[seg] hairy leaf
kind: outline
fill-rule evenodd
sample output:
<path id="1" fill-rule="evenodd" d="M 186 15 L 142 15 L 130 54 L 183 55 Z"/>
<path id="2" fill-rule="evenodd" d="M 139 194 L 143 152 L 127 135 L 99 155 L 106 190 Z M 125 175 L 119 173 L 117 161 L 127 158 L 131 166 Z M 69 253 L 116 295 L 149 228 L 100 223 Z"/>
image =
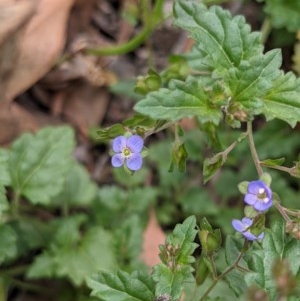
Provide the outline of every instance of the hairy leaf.
<path id="1" fill-rule="evenodd" d="M 238 67 L 242 61 L 248 60 L 262 52 L 262 46 L 260 43 L 260 37 L 258 33 L 252 32 L 250 27 L 242 16 L 232 17 L 228 11 L 224 10 L 220 7 L 214 6 L 208 9 L 197 1 L 176 1 L 174 8 L 175 18 L 176 16 L 175 25 L 187 30 L 196 42 L 196 54 L 198 51 L 198 60 L 200 59 L 202 65 L 208 71 L 224 74 L 233 66 Z"/>
<path id="2" fill-rule="evenodd" d="M 11 178 L 11 185 L 17 194 L 26 196 L 28 200 L 35 204 L 37 203 L 48 204 L 53 196 L 57 195 L 62 188 L 67 170 L 70 168 L 71 160 L 71 155 L 74 145 L 73 130 L 69 127 L 59 127 L 55 128 L 49 127 L 41 130 L 35 135 L 27 133 L 23 135 L 13 143 L 9 159 L 9 170 Z"/>
<path id="3" fill-rule="evenodd" d="M 197 116 L 202 123 L 209 122 L 216 124 L 220 122 L 222 115 L 220 108 L 222 104 L 220 101 L 216 101 L 204 88 L 200 81 L 190 77 L 184 82 L 176 80 L 171 82 L 169 89 L 163 88 L 157 91 L 148 94 L 146 98 L 137 103 L 134 108 L 137 112 L 149 116 L 154 119 L 164 119 L 174 121 L 187 117 Z"/>
<path id="4" fill-rule="evenodd" d="M 230 91 L 228 92 L 234 102 L 238 102 L 248 109 L 253 110 L 254 113 L 259 112 L 261 109 L 263 104 L 261 99 L 266 92 L 273 87 L 273 82 L 280 74 L 279 68 L 282 61 L 280 50 L 275 49 L 253 59 L 248 62 L 244 62 L 237 68 L 231 68 L 226 75 L 224 80 Z"/>
<path id="5" fill-rule="evenodd" d="M 266 93 L 263 98 L 264 100 L 264 105 L 263 112 L 267 119 L 268 120 L 275 118 L 281 119 L 288 123 L 293 127 L 300 121 L 300 79 L 295 77 L 294 73 L 286 73 L 288 74 L 283 74 L 278 78 L 277 78 L 273 84 L 273 88 Z"/>
<path id="6" fill-rule="evenodd" d="M 191 265 L 195 260 L 192 254 L 197 246 L 194 242 L 195 237 L 198 231 L 195 229 L 196 225 L 196 221 L 195 216 L 190 216 L 181 224 L 177 224 L 172 234 L 167 236 L 165 245 L 160 245 L 160 257 L 163 263 L 159 264 L 154 267 L 153 279 L 157 282 L 156 289 L 156 296 L 167 294 L 171 296 L 175 300 L 180 299 L 182 292 L 182 287 L 184 283 L 193 279 L 192 274 L 193 269 Z"/>
<path id="7" fill-rule="evenodd" d="M 105 272 L 101 272 L 96 276 L 87 279 L 87 284 L 92 290 L 92 296 L 96 296 L 105 301 L 152 301 L 155 299 L 154 294 L 154 289 L 155 285 L 152 279 L 147 273 L 143 272 L 136 272 L 129 274 L 123 271 L 118 271 L 117 274 L 112 274 Z"/>

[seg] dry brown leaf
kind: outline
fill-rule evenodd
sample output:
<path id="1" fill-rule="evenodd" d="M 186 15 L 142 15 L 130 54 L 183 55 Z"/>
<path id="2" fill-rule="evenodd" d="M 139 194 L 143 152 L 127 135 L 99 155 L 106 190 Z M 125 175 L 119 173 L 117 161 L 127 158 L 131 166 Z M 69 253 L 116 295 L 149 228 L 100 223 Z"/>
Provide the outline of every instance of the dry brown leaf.
<path id="1" fill-rule="evenodd" d="M 26 24 L 26 26 L 15 30 L 10 39 L 5 42 L 6 46 L 3 48 L 10 47 L 10 53 L 13 53 L 13 58 L 11 55 L 7 57 L 2 56 L 1 60 L 11 64 L 5 68 L 9 69 L 9 76 L 6 78 L 5 87 L 1 87 L 3 95 L 2 96 L 6 101 L 10 101 L 17 95 L 27 89 L 48 72 L 53 65 L 64 46 L 65 42 L 66 25 L 70 9 L 74 0 L 32 0 L 12 1 L 4 0 L 8 3 L 17 5 L 23 2 L 35 4 L 35 11 L 32 17 Z M 26 13 L 16 10 L 10 9 L 10 18 L 15 18 L 13 12 L 23 15 Z M 1 9 L 8 11 L 4 4 Z"/>

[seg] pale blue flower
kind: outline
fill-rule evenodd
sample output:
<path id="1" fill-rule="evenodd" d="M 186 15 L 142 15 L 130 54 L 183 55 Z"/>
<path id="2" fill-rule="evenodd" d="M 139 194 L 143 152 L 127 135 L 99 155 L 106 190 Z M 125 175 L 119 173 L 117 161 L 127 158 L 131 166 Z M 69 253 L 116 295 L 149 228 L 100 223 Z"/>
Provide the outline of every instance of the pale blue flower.
<path id="1" fill-rule="evenodd" d="M 245 196 L 244 201 L 249 205 L 253 206 L 254 209 L 261 212 L 265 211 L 271 207 L 272 205 L 272 192 L 270 188 L 261 180 L 257 180 L 249 183 L 248 188 L 248 192 Z"/>
<path id="2" fill-rule="evenodd" d="M 112 148 L 115 154 L 113 155 L 111 160 L 112 166 L 116 167 L 120 167 L 125 164 L 130 170 L 135 171 L 139 170 L 141 168 L 143 160 L 141 153 L 142 149 L 143 149 L 144 143 L 143 139 L 138 135 L 133 135 L 128 138 L 124 136 L 119 136 L 114 139 L 112 144 Z"/>
<path id="3" fill-rule="evenodd" d="M 252 241 L 259 239 L 263 239 L 264 235 L 264 232 L 261 233 L 257 236 L 252 233 L 251 234 L 250 228 L 253 223 L 253 220 L 249 218 L 245 217 L 241 220 L 237 220 L 237 219 L 232 220 L 232 225 L 235 230 L 243 234 L 244 237 L 249 240 Z"/>

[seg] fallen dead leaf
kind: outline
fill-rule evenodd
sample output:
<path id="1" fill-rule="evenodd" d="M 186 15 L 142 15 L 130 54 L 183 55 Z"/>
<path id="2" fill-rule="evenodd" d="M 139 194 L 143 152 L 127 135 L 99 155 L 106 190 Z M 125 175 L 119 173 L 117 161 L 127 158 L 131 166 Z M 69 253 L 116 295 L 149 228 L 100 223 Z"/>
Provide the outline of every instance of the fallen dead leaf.
<path id="1" fill-rule="evenodd" d="M 9 47 L 13 47 L 10 52 L 13 53 L 13 57 L 2 57 L 1 60 L 11 63 L 7 68 L 9 71 L 9 76 L 6 77 L 5 88 L 2 97 L 8 101 L 10 101 L 19 94 L 27 89 L 43 76 L 53 66 L 64 46 L 65 40 L 66 27 L 70 9 L 74 0 L 33 0 L 11 1 L 5 0 L 4 5 L 0 7 L 4 11 L 9 12 L 9 18 L 24 18 L 25 4 L 23 10 L 7 9 L 7 5 L 18 5 L 23 2 L 34 5 L 34 14 L 26 24 L 25 27 L 19 28 L 17 27 L 10 39 L 6 40 L 4 48 Z"/>

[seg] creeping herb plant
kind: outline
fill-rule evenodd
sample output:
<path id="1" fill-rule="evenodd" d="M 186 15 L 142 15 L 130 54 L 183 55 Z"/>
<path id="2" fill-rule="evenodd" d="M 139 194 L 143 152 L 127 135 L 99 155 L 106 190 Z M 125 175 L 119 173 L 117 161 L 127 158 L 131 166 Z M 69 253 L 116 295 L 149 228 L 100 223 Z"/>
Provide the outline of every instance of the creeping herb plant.
<path id="1" fill-rule="evenodd" d="M 293 187 L 299 187 L 300 170 L 298 133 L 295 128 L 300 119 L 300 80 L 294 73 L 281 71 L 282 57 L 279 49 L 265 50 L 262 42 L 266 40 L 265 33 L 253 32 L 243 16 L 234 16 L 220 6 L 204 6 L 217 1 L 174 0 L 174 25 L 185 31 L 193 40 L 192 49 L 187 53 L 170 56 L 170 66 L 160 73 L 153 70 L 138 78 L 135 92 L 142 94 L 134 107 L 135 115 L 123 122 L 98 131 L 98 137 L 111 143 L 111 168 L 117 185 L 112 184 L 99 187 L 91 180 L 85 168 L 72 157 L 75 142 L 73 130 L 68 127 L 44 128 L 36 134 L 24 134 L 15 141 L 9 149 L 0 149 L 0 264 L 0 301 L 6 300 L 15 287 L 33 291 L 53 298 L 53 287 L 45 285 L 43 281 L 55 280 L 56 300 L 146 301 L 255 300 L 300 300 L 300 211 L 299 194 Z M 164 244 L 159 246 L 160 263 L 149 270 L 140 260 L 143 232 L 150 207 L 155 208 L 160 222 L 168 232 Z M 291 32 L 299 30 L 299 5 L 294 1 L 262 1 L 268 24 Z M 161 21 L 163 0 L 156 0 L 153 11 L 140 35 L 125 47 L 117 48 L 113 52 L 90 49 L 89 54 L 113 54 L 124 53 L 148 37 L 152 29 Z M 149 185 L 150 173 L 153 169 L 158 185 Z M 192 129 L 186 129 L 181 121 L 193 119 Z M 162 131 L 159 141 L 147 139 Z"/>
<path id="2" fill-rule="evenodd" d="M 293 129 L 300 120 L 300 81 L 293 73 L 281 71 L 282 57 L 280 49 L 265 50 L 262 42 L 267 38 L 258 32 L 253 32 L 243 16 L 232 16 L 230 12 L 218 6 L 207 7 L 198 1 L 175 0 L 174 5 L 174 24 L 187 32 L 194 42 L 190 52 L 174 57 L 170 67 L 159 74 L 151 69 L 146 77 L 138 77 L 136 91 L 145 95 L 134 106 L 136 115 L 120 124 L 99 131 L 100 138 L 107 139 L 125 135 L 139 135 L 147 146 L 147 137 L 170 128 L 175 138 L 169 143 L 171 163 L 164 168 L 173 173 L 174 181 L 183 184 L 172 188 L 180 195 L 184 191 L 184 197 L 178 200 L 181 208 L 193 214 L 177 225 L 172 233 L 167 236 L 165 244 L 160 246 L 161 263 L 155 266 L 150 274 L 138 272 L 109 274 L 101 272 L 87 281 L 93 295 L 105 300 L 256 300 L 256 296 L 261 296 L 259 300 L 300 300 L 300 217 L 299 204 L 291 204 L 286 198 L 285 191 L 280 189 L 279 175 L 272 170 L 284 171 L 297 180 L 300 176 L 300 163 L 295 157 L 291 167 L 283 166 L 285 153 L 278 152 L 269 158 L 265 156 L 273 151 L 260 154 L 261 146 L 255 146 L 259 133 L 253 133 L 253 124 L 264 118 L 267 124 L 284 127 L 285 122 Z M 231 174 L 231 181 L 235 181 L 239 191 L 244 195 L 243 216 L 238 210 L 230 223 L 237 233 L 229 234 L 230 230 L 223 228 L 224 223 L 219 216 L 221 211 L 207 210 L 210 195 L 202 190 L 211 187 L 210 181 L 221 176 L 227 164 L 240 169 L 243 176 Z M 274 27 L 285 27 L 291 31 L 299 27 L 295 16 L 300 13 L 296 5 L 282 1 L 266 1 L 265 12 L 269 14 Z M 193 144 L 200 144 L 198 161 L 195 166 L 196 172 L 201 173 L 197 168 L 203 167 L 201 178 L 206 185 L 202 188 L 184 186 L 184 177 L 177 181 L 177 171 L 185 172 L 190 161 L 195 163 L 197 156 L 188 157 L 192 139 Z M 214 155 L 204 155 L 205 147 L 196 134 L 185 133 L 180 120 L 192 117 L 208 144 L 216 151 Z M 238 148 L 243 149 L 246 166 L 238 166 Z M 294 11 L 289 22 L 280 11 L 280 7 Z M 261 143 L 274 145 L 269 148 L 281 148 L 281 143 L 273 141 L 271 137 Z M 213 224 L 222 226 L 216 229 L 204 216 L 206 212 L 214 217 Z M 220 196 L 227 194 L 225 184 L 219 191 Z M 224 132 L 233 139 L 225 141 L 222 136 Z M 149 161 L 153 157 L 149 145 Z M 249 171 L 249 166 L 255 166 L 255 171 Z M 282 144 L 288 137 L 281 137 Z M 159 175 L 164 172 L 158 166 Z M 207 199 L 201 203 L 201 198 Z"/>

